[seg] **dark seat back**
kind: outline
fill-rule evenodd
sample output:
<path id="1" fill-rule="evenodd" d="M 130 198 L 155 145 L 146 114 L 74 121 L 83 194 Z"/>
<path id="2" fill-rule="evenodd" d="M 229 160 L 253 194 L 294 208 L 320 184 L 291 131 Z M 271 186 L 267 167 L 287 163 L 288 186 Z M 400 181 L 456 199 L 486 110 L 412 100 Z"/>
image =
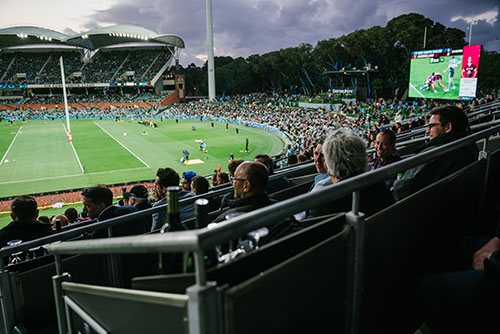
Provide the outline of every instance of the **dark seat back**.
<path id="1" fill-rule="evenodd" d="M 91 285 L 64 282 L 62 285 L 65 296 L 65 302 L 69 315 L 70 333 L 96 333 L 103 329 L 110 333 L 183 333 L 188 333 L 187 316 L 187 296 L 154 292 L 113 288 Z M 94 329 L 89 332 L 89 328 Z"/>
<path id="2" fill-rule="evenodd" d="M 342 333 L 345 326 L 347 270 L 347 259 L 350 230 L 346 227 L 342 232 L 323 241 L 252 278 L 230 288 L 224 293 L 226 333 Z"/>
<path id="3" fill-rule="evenodd" d="M 384 333 L 395 333 L 414 332 L 422 322 L 416 304 L 416 281 L 421 275 L 437 270 L 446 270 L 446 265 L 453 261 L 451 254 L 459 235 L 470 231 L 476 220 L 469 218 L 479 210 L 479 200 L 486 163 L 483 159 L 470 165 L 448 177 L 427 187 L 366 220 L 366 232 L 363 276 L 362 333 Z"/>
<path id="4" fill-rule="evenodd" d="M 209 269 L 207 273 L 208 280 L 217 281 L 219 286 L 226 284 L 232 285 L 237 284 L 258 274 L 263 271 L 284 261 L 291 257 L 340 232 L 345 222 L 345 214 L 339 214 L 288 236 L 265 245 L 260 249 L 235 260 L 235 261 Z M 136 289 L 167 292 L 173 292 L 180 293 L 195 282 L 194 278 L 194 274 L 184 274 L 182 275 L 162 275 L 142 277 L 137 277 L 132 280 L 132 288 Z"/>

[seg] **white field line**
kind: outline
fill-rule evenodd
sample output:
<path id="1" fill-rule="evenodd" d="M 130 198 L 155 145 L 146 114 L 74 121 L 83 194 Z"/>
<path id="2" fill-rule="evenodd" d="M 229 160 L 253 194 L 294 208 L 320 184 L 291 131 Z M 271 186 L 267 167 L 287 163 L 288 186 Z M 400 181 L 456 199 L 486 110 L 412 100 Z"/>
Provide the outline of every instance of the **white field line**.
<path id="1" fill-rule="evenodd" d="M 22 128 L 22 125 L 18 130 L 18 131 L 12 141 L 6 152 L 3 157 L 1 161 L 0 162 L 0 166 L 1 166 L 10 150 L 16 139 Z"/>
<path id="2" fill-rule="evenodd" d="M 70 144 L 72 148 L 78 163 L 81 170 L 82 174 L 84 174 L 84 170 L 78 155 L 76 151 L 72 142 L 73 141 L 69 141 Z M 62 124 L 66 134 L 67 136 L 67 130 L 64 124 L 64 123 Z"/>
<path id="3" fill-rule="evenodd" d="M 108 135 L 124 148 L 135 157 L 148 168 L 152 168 L 150 166 L 134 153 L 119 141 L 103 128 L 97 123 L 95 122 L 93 123 L 97 126 Z"/>
<path id="4" fill-rule="evenodd" d="M 48 180 L 65 178 L 69 178 L 82 176 L 82 174 L 76 174 L 72 175 L 59 176 L 51 177 L 47 177 L 32 179 L 22 180 L 8 181 L 4 182 L 0 182 L 0 185 L 18 183 L 34 182 L 35 181 Z M 134 170 L 140 169 L 144 169 L 147 167 L 138 167 L 134 168 L 117 170 L 113 170 L 100 172 L 89 173 L 85 174 L 86 176 L 103 174 L 110 173 L 114 173 L 118 172 Z"/>
<path id="5" fill-rule="evenodd" d="M 414 86 L 414 85 L 410 83 L 410 87 L 416 91 L 421 97 L 425 99 L 425 96 L 415 87 Z"/>

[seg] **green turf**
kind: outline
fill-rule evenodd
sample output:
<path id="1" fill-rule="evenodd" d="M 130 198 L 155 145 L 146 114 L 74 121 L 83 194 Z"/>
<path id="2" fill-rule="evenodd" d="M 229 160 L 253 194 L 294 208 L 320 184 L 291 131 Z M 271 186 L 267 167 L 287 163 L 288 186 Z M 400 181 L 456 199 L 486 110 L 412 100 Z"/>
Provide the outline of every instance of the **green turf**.
<path id="1" fill-rule="evenodd" d="M 284 146 L 282 139 L 275 135 L 259 129 L 231 124 L 227 131 L 224 123 L 215 123 L 211 128 L 211 122 L 189 121 L 181 120 L 177 125 L 174 120 L 156 121 L 159 127 L 155 129 L 138 124 L 135 120 L 126 120 L 118 123 L 111 120 L 80 119 L 71 121 L 74 148 L 85 171 L 83 175 L 71 146 L 66 138 L 63 120 L 47 121 L 40 120 L 9 126 L 7 122 L 0 122 L 0 156 L 3 157 L 20 127 L 22 128 L 0 167 L 0 197 L 19 195 L 86 187 L 100 183 L 108 184 L 134 181 L 154 178 L 157 169 L 161 167 L 172 167 L 181 175 L 183 171 L 193 170 L 200 175 L 211 174 L 221 163 L 223 171 L 227 170 L 227 163 L 231 152 L 237 158 L 248 160 L 258 153 L 277 154 Z M 190 158 L 203 160 L 203 164 L 186 165 L 179 162 L 184 148 L 190 151 Z M 200 152 L 198 139 L 204 140 L 208 149 L 207 153 Z M 246 138 L 249 138 L 249 152 L 244 152 Z M 194 124 L 196 131 L 191 131 Z M 234 131 L 239 128 L 239 135 Z"/>
<path id="2" fill-rule="evenodd" d="M 450 87 L 450 91 L 445 91 L 436 83 L 436 92 L 429 90 L 425 90 L 419 89 L 424 85 L 425 81 L 433 72 L 440 73 L 442 76 L 442 85 L 448 88 L 448 80 L 449 72 L 443 72 L 448 67 L 450 56 L 442 56 L 439 63 L 430 63 L 430 58 L 411 59 L 410 79 L 409 96 L 416 98 L 443 99 L 458 100 L 460 83 L 461 63 L 459 63 L 453 78 L 455 85 L 455 89 L 452 89 L 452 84 Z"/>

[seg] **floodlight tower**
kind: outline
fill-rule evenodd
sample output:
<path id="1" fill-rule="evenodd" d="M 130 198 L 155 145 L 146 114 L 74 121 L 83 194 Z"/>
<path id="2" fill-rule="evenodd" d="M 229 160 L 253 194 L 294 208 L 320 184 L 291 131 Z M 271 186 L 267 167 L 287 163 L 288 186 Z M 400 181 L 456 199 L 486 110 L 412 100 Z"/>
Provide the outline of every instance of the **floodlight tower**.
<path id="1" fill-rule="evenodd" d="M 68 109 L 67 98 L 65 80 L 63 57 L 61 56 L 59 60 L 60 62 L 60 67 L 62 83 L 64 102 L 65 110 L 67 126 L 67 135 L 70 142 L 72 142 L 72 138 L 70 126 L 69 117 L 69 113 Z"/>
<path id="2" fill-rule="evenodd" d="M 477 24 L 477 21 L 475 20 L 471 20 L 469 30 L 469 39 L 468 43 L 469 47 L 471 45 L 472 35 L 472 26 L 475 24 Z"/>
<path id="3" fill-rule="evenodd" d="M 207 58 L 208 64 L 208 81 L 209 97 L 209 101 L 213 101 L 216 95 L 215 82 L 214 56 L 213 49 L 213 34 L 212 11 L 212 0 L 206 0 L 206 13 L 207 35 L 208 59 Z"/>

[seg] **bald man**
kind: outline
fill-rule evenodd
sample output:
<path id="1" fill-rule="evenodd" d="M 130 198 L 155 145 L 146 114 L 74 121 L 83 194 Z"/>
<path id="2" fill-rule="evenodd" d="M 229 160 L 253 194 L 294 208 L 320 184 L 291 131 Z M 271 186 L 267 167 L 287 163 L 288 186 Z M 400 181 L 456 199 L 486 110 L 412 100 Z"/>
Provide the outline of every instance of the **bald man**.
<path id="1" fill-rule="evenodd" d="M 249 161 L 239 165 L 231 179 L 233 184 L 234 192 L 234 199 L 228 201 L 228 209 L 216 218 L 213 222 L 220 222 L 226 219 L 226 215 L 234 213 L 246 213 L 266 206 L 275 203 L 267 196 L 266 189 L 268 181 L 268 171 L 265 165 L 259 162 Z"/>

